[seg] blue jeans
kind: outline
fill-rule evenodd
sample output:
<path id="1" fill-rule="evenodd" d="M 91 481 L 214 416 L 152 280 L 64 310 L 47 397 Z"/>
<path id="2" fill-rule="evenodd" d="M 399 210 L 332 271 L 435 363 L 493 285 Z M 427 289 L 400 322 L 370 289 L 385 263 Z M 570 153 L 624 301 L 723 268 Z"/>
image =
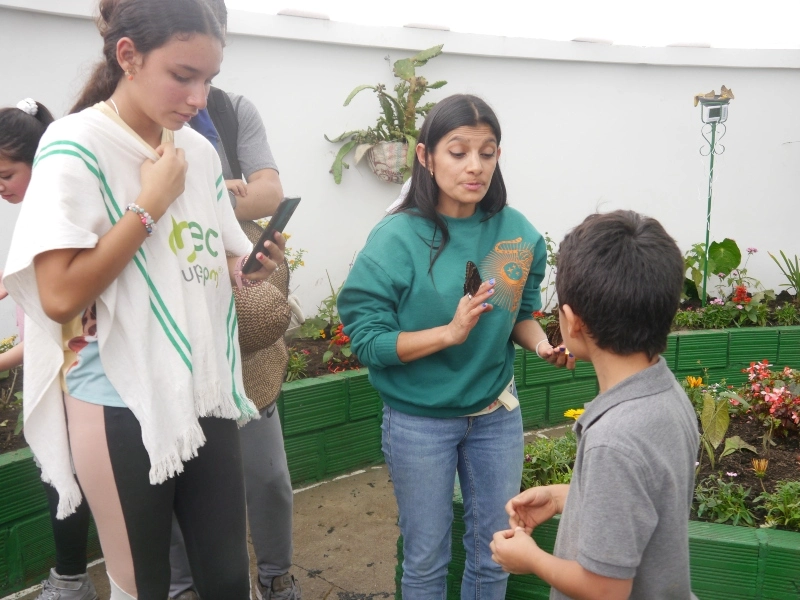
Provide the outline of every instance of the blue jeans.
<path id="1" fill-rule="evenodd" d="M 400 529 L 403 536 L 402 600 L 446 599 L 446 575 L 451 556 L 452 500 L 456 472 L 459 478 L 464 502 L 466 532 L 464 539 L 466 561 L 461 590 L 461 600 L 502 600 L 505 595 L 508 574 L 492 561 L 489 546 L 494 532 L 508 528 L 508 518 L 503 506 L 520 490 L 523 456 L 523 435 L 520 408 L 509 411 L 502 407 L 489 414 L 476 417 L 438 418 L 412 416 L 384 406 L 382 445 L 398 504 Z"/>

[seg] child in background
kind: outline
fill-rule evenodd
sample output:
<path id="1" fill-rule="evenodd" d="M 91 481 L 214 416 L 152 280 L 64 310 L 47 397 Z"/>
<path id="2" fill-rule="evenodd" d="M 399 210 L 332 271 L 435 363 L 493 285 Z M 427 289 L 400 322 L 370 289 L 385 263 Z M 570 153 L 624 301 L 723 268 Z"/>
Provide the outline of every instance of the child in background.
<path id="1" fill-rule="evenodd" d="M 50 484 L 42 482 L 48 501 L 56 551 L 56 563 L 49 576 L 42 584 L 42 591 L 36 600 L 96 600 L 97 596 L 94 586 L 87 573 L 87 541 L 90 513 L 87 503 L 82 502 L 73 514 L 63 520 L 56 519 L 58 494 Z M 33 162 L 40 139 L 49 125 L 54 119 L 47 107 L 27 97 L 14 107 L 0 109 L 0 196 L 10 204 L 22 203 L 30 181 Z M 20 343 L 10 350 L 0 355 L 0 372 L 22 365 L 23 360 L 23 313 L 17 306 L 17 321 Z M 0 299 L 8 294 L 0 283 Z"/>
<path id="2" fill-rule="evenodd" d="M 694 486 L 695 466 L 699 437 L 694 409 L 660 354 L 665 350 L 670 327 L 681 298 L 684 268 L 681 252 L 659 222 L 630 211 L 592 215 L 566 236 L 559 249 L 556 284 L 560 304 L 559 319 L 564 342 L 578 359 L 592 362 L 598 377 L 600 392 L 575 423 L 578 447 L 571 484 L 530 488 L 510 500 L 506 506 L 511 529 L 496 533 L 491 544 L 492 558 L 508 572 L 535 574 L 551 585 L 551 600 L 576 599 L 688 600 L 694 598 L 690 588 L 688 521 Z M 558 513 L 562 514 L 553 556 L 540 549 L 530 535 L 534 528 Z"/>

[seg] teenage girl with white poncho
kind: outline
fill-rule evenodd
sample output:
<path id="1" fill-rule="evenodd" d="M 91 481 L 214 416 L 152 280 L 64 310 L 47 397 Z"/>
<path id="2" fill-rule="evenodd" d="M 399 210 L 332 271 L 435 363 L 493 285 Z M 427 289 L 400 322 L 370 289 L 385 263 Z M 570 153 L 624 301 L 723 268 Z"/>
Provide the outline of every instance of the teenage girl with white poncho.
<path id="1" fill-rule="evenodd" d="M 168 592 L 170 527 L 173 510 L 181 523 L 197 588 L 204 600 L 249 598 L 244 491 L 236 423 L 252 418 L 256 411 L 243 389 L 231 282 L 247 285 L 240 266 L 252 247 L 237 223 L 226 194 L 219 160 L 212 146 L 184 124 L 205 105 L 209 83 L 220 69 L 223 41 L 219 25 L 203 0 L 101 0 L 99 8 L 104 60 L 92 76 L 71 115 L 52 124 L 40 144 L 30 184 L 13 239 L 3 283 L 26 312 L 25 435 L 42 466 L 43 476 L 59 492 L 59 517 L 67 516 L 80 502 L 79 481 L 97 523 L 114 598 L 165 599 Z M 263 280 L 283 261 L 283 239 L 278 235 L 258 256 L 263 267 L 248 278 Z"/>

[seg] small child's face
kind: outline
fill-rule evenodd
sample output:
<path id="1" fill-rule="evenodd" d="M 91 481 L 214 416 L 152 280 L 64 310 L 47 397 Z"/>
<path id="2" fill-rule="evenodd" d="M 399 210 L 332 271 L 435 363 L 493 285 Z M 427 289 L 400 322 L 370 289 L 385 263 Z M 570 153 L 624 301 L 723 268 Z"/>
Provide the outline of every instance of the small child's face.
<path id="1" fill-rule="evenodd" d="M 22 201 L 31 178 L 31 166 L 24 162 L 12 161 L 0 156 L 0 195 L 3 199 L 12 204 L 16 204 Z"/>

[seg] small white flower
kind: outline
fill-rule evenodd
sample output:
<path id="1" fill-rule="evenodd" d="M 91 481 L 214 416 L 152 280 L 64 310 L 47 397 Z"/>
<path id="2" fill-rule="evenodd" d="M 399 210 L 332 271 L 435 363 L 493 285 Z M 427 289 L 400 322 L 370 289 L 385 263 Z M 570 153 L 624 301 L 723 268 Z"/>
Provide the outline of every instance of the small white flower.
<path id="1" fill-rule="evenodd" d="M 726 475 L 730 477 L 737 477 L 738 475 L 738 473 L 734 472 L 726 472 Z"/>

